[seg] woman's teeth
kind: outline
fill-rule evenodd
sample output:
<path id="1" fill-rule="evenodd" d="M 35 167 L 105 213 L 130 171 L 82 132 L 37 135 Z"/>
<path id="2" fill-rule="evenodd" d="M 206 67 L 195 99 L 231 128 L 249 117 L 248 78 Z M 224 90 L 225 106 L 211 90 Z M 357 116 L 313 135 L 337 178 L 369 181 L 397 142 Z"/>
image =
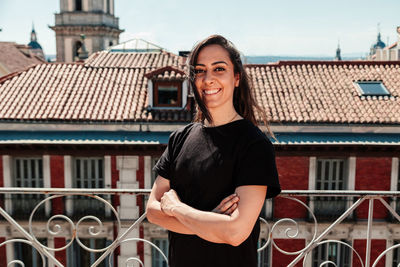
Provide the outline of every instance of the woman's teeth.
<path id="1" fill-rule="evenodd" d="M 206 90 L 202 91 L 205 92 L 203 93 L 209 95 L 214 94 L 218 92 L 219 92 L 220 89 L 215 89 L 211 90 Z"/>

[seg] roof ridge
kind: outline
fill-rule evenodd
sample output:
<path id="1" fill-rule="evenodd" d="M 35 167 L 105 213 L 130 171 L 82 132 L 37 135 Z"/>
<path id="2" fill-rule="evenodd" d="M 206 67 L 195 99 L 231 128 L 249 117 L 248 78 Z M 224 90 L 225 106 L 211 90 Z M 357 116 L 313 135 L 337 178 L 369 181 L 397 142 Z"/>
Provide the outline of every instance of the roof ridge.
<path id="1" fill-rule="evenodd" d="M 244 64 L 245 67 L 254 67 L 273 66 L 271 67 L 277 66 L 277 67 L 281 66 L 294 65 L 400 65 L 400 61 L 370 61 L 362 60 L 334 61 L 327 61 L 329 60 L 323 61 L 313 61 L 301 60 L 297 61 L 293 60 L 295 61 L 279 61 L 270 63 L 254 64 L 256 63 L 248 64 Z"/>

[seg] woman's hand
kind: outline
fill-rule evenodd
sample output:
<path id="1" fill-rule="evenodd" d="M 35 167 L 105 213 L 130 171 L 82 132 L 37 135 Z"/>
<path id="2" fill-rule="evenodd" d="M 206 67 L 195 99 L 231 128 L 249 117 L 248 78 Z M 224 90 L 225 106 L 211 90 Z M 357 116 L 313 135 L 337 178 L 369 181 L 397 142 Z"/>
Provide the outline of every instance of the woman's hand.
<path id="1" fill-rule="evenodd" d="M 161 210 L 166 214 L 170 216 L 174 216 L 173 213 L 173 209 L 177 207 L 182 204 L 175 190 L 171 189 L 169 191 L 165 192 L 161 198 L 161 202 L 160 200 L 161 206 Z"/>
<path id="2" fill-rule="evenodd" d="M 222 214 L 230 215 L 236 210 L 238 206 L 239 198 L 237 194 L 235 193 L 223 199 L 217 207 L 212 210 L 212 212 Z"/>

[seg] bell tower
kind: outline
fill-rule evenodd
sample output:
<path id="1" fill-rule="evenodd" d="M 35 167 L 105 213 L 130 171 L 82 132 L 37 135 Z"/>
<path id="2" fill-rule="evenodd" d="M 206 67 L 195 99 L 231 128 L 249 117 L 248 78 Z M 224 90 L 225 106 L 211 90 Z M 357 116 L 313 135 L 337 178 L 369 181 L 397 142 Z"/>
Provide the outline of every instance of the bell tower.
<path id="1" fill-rule="evenodd" d="M 60 0 L 60 13 L 55 14 L 55 25 L 50 27 L 56 34 L 57 61 L 62 62 L 72 62 L 78 60 L 80 48 L 84 45 L 89 55 L 95 52 L 106 49 L 110 46 L 118 44 L 120 33 L 124 31 L 119 29 L 119 23 L 118 18 L 114 16 L 114 0 Z M 84 40 L 85 44 L 82 44 L 82 40 Z M 84 39 L 81 38 L 83 34 Z"/>

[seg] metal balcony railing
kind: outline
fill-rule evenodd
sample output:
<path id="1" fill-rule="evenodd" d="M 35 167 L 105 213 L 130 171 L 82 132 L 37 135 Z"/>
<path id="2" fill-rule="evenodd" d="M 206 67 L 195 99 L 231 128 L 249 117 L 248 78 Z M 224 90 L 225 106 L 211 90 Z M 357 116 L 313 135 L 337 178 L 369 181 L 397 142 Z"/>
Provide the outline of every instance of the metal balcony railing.
<path id="1" fill-rule="evenodd" d="M 41 188 L 0 188 L 0 215 L 22 238 L 10 238 L 0 244 L 0 250 L 3 246 L 20 243 L 29 246 L 37 250 L 35 262 L 41 262 L 43 266 L 64 266 L 55 255 L 59 251 L 75 249 L 95 252 L 99 255 L 95 258 L 83 257 L 79 260 L 90 260 L 89 266 L 114 266 L 113 256 L 117 248 L 129 243 L 143 242 L 159 253 L 167 265 L 167 258 L 161 249 L 149 240 L 145 240 L 139 236 L 132 237 L 132 233 L 143 223 L 146 217 L 146 212 L 131 221 L 121 219 L 122 216 L 113 205 L 113 200 L 117 196 L 131 196 L 137 199 L 150 193 L 150 189 L 85 189 Z M 374 202 L 379 202 L 399 224 L 400 218 L 396 211 L 397 198 L 400 198 L 400 192 L 382 191 L 328 191 L 284 190 L 276 201 L 284 200 L 292 202 L 306 210 L 309 214 L 308 219 L 300 218 L 274 218 L 273 214 L 264 218 L 260 217 L 263 229 L 267 232 L 266 238 L 259 248 L 260 255 L 264 255 L 269 247 L 273 247 L 285 255 L 294 255 L 295 259 L 287 266 L 294 266 L 301 261 L 303 266 L 351 266 L 351 262 L 345 259 L 352 253 L 354 262 L 363 267 L 377 266 L 388 253 L 399 255 L 399 243 L 395 243 L 384 250 L 375 260 L 371 263 L 371 245 L 374 216 Z M 365 251 L 358 251 L 350 244 L 339 239 L 327 239 L 339 224 L 348 219 L 363 202 L 368 202 L 368 217 L 364 220 L 366 247 Z M 282 232 L 287 239 L 299 238 L 299 227 L 300 223 L 305 223 L 312 231 L 312 236 L 303 249 L 296 251 L 288 251 L 282 248 L 275 238 L 280 233 L 279 239 L 282 239 Z M 116 238 L 110 242 L 102 241 L 97 243 L 102 244 L 102 248 L 92 247 L 89 240 L 81 237 L 82 232 L 81 227 L 86 221 L 88 236 L 97 237 L 103 228 L 106 216 L 113 224 L 118 233 Z M 53 237 L 58 237 L 65 227 L 70 227 L 70 236 L 67 240 L 65 246 L 56 247 L 43 243 L 43 239 L 37 237 L 38 227 L 43 227 L 42 231 Z M 133 255 L 123 260 L 123 265 L 130 266 L 145 266 L 139 255 Z M 51 203 L 60 200 L 57 205 L 64 205 L 62 210 L 69 210 L 69 212 L 58 213 L 52 209 Z M 7 259 L 8 266 L 26 266 L 20 259 Z M 18 214 L 12 209 L 16 207 L 27 216 L 27 221 L 22 222 L 18 221 Z M 331 215 L 332 221 L 318 224 L 318 218 L 325 218 L 327 214 Z M 145 200 L 137 201 L 138 211 L 143 211 Z M 43 225 L 43 212 L 45 213 L 47 222 Z M 265 263 L 259 266 L 270 266 L 271 262 Z M 400 260 L 392 258 L 394 263 Z M 35 223 L 38 217 L 40 223 Z M 378 223 L 382 224 L 382 217 Z M 338 255 L 345 255 L 344 259 Z M 77 208 L 75 214 L 73 207 Z M 359 255 L 365 255 L 364 259 Z M 388 224 L 393 222 L 389 219 Z"/>

